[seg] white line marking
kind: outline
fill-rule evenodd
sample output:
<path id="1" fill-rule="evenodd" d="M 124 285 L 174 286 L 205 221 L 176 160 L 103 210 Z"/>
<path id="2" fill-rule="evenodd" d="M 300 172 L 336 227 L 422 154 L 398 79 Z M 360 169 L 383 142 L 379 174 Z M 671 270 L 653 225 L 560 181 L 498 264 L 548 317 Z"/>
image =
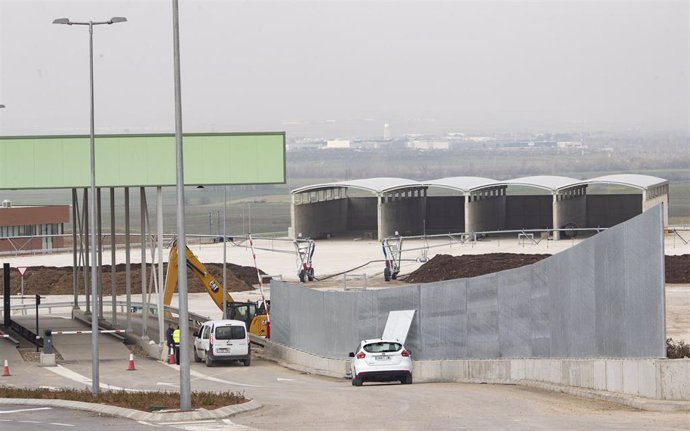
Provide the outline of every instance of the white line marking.
<path id="1" fill-rule="evenodd" d="M 210 376 L 204 374 L 194 370 L 190 370 L 190 375 L 198 378 L 216 382 L 221 383 L 239 386 L 248 387 L 262 387 L 257 385 L 245 384 L 241 383 L 222 379 Z M 179 370 L 179 366 L 170 364 L 164 364 L 174 369 Z"/>
<path id="2" fill-rule="evenodd" d="M 216 423 L 216 420 L 212 419 L 207 419 L 209 420 L 188 421 L 168 422 L 160 422 L 159 425 L 176 425 L 195 424 L 212 423 Z"/>
<path id="3" fill-rule="evenodd" d="M 295 380 L 294 379 L 284 378 L 278 378 L 275 380 L 280 381 L 287 381 L 291 382 Z"/>
<path id="4" fill-rule="evenodd" d="M 58 423 L 48 423 L 51 425 L 60 426 L 69 427 L 73 427 L 76 425 L 72 424 Z"/>
<path id="5" fill-rule="evenodd" d="M 177 388 L 179 387 L 179 384 L 176 384 L 164 382 L 157 382 L 156 385 L 161 386 L 167 386 Z"/>
<path id="6" fill-rule="evenodd" d="M 38 408 L 21 409 L 13 410 L 0 410 L 0 414 L 16 413 L 23 412 L 33 411 L 48 410 L 53 409 L 50 407 L 40 407 Z"/>
<path id="7" fill-rule="evenodd" d="M 61 365 L 57 365 L 56 367 L 46 367 L 44 368 L 56 374 L 69 379 L 85 385 L 92 386 L 92 381 L 91 379 L 65 367 Z M 101 388 L 115 391 L 138 392 L 146 392 L 145 390 L 133 389 L 119 387 L 117 386 L 100 383 L 99 386 Z"/>

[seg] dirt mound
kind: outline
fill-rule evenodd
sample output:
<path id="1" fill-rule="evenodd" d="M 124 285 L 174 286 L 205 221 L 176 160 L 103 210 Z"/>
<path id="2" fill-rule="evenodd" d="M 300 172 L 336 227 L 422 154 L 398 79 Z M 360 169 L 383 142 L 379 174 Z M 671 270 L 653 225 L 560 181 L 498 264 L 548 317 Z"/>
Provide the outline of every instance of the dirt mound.
<path id="1" fill-rule="evenodd" d="M 518 267 L 534 263 L 550 256 L 546 254 L 526 254 L 493 253 L 481 255 L 468 255 L 454 256 L 443 254 L 437 255 L 408 276 L 405 281 L 409 283 L 424 283 L 454 279 L 472 277 Z"/>
<path id="2" fill-rule="evenodd" d="M 29 267 L 24 279 L 24 295 L 45 294 L 69 294 L 73 293 L 72 267 Z M 255 267 L 249 267 L 227 264 L 227 283 L 229 292 L 236 292 L 253 290 L 252 285 L 257 283 L 257 275 Z M 115 283 L 117 294 L 126 294 L 125 264 L 117 264 L 116 269 L 116 278 Z M 131 292 L 141 294 L 141 265 L 131 264 Z M 188 292 L 193 293 L 206 292 L 205 288 L 191 270 L 188 270 Z M 21 278 L 18 271 L 12 269 L 10 277 L 10 286 L 12 294 L 19 294 L 21 290 Z M 111 280 L 110 265 L 103 266 L 103 290 L 106 295 L 111 293 Z M 208 271 L 222 284 L 222 264 L 211 263 L 205 265 Z M 78 286 L 80 294 L 84 292 L 84 281 L 83 274 L 78 273 Z M 146 276 L 150 281 L 152 267 L 149 263 L 146 270 Z M 167 271 L 167 264 L 164 264 L 164 271 Z M 152 284 L 149 291 L 154 291 Z M 157 272 L 157 267 L 152 269 Z M 260 274 L 265 274 L 262 270 Z"/>
<path id="3" fill-rule="evenodd" d="M 519 267 L 537 262 L 549 256 L 544 254 L 526 254 L 492 253 L 494 254 L 453 256 L 447 255 L 437 255 L 408 276 L 404 281 L 411 283 L 425 283 L 460 278 L 472 277 Z M 679 256 L 665 256 L 665 274 L 667 283 L 690 283 L 690 255 L 683 255 Z"/>
<path id="4" fill-rule="evenodd" d="M 665 256 L 665 263 L 666 283 L 676 283 L 681 284 L 690 283 L 690 255 L 686 254 L 687 255 L 673 256 Z"/>

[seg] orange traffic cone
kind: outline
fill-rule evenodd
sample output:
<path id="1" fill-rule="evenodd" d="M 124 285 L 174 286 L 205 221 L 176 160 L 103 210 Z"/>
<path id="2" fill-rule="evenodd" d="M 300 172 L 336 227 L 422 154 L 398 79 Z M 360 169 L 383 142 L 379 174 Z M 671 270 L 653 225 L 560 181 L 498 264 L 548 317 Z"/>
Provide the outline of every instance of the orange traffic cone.
<path id="1" fill-rule="evenodd" d="M 136 369 L 135 367 L 133 354 L 130 353 L 129 360 L 129 362 L 127 370 L 130 371 L 135 371 Z"/>
<path id="2" fill-rule="evenodd" d="M 168 364 L 175 364 L 175 357 L 174 350 L 171 345 L 171 347 L 169 349 Z"/>
<path id="3" fill-rule="evenodd" d="M 5 377 L 11 376 L 8 364 L 8 360 L 4 360 L 4 364 L 2 376 Z"/>

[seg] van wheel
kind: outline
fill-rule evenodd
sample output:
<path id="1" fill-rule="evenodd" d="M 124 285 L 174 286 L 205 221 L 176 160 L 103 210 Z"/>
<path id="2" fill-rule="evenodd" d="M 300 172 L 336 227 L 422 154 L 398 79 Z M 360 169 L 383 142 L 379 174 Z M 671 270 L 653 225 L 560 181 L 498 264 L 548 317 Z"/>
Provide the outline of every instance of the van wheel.
<path id="1" fill-rule="evenodd" d="M 198 355 L 197 349 L 195 348 L 193 350 L 193 354 L 194 360 L 195 362 L 199 362 L 203 361 L 201 359 Z"/>
<path id="2" fill-rule="evenodd" d="M 205 362 L 207 367 L 213 367 L 213 361 L 208 354 L 208 352 L 207 351 Z"/>
<path id="3" fill-rule="evenodd" d="M 246 365 L 246 367 L 250 366 L 251 362 L 251 356 L 248 356 L 247 358 L 242 361 L 245 367 Z"/>

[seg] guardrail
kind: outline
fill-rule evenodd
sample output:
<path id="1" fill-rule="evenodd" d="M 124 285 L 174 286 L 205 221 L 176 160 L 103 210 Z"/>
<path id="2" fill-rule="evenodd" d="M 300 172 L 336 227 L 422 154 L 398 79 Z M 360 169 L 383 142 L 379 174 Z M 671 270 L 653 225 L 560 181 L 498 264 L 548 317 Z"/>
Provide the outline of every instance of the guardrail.
<path id="1" fill-rule="evenodd" d="M 42 302 L 39 306 L 39 309 L 48 309 L 51 314 L 53 308 L 73 308 L 75 302 L 71 301 L 63 301 L 61 302 L 46 303 Z M 32 303 L 26 304 L 15 304 L 10 306 L 10 310 L 35 310 L 36 306 Z M 211 319 L 210 316 L 205 316 L 192 312 L 188 312 L 190 320 L 204 322 Z M 137 314 L 143 310 L 143 304 L 140 302 L 134 302 L 130 301 L 129 305 L 133 310 L 130 312 Z M 157 316 L 158 310 L 158 305 L 149 303 L 149 316 Z M 164 311 L 175 315 L 179 315 L 179 309 L 171 306 L 164 306 Z M 116 301 L 116 306 L 121 308 L 119 309 L 124 312 L 128 305 L 128 301 Z M 104 301 L 103 306 L 112 308 L 112 302 L 108 301 L 109 302 Z M 85 301 L 79 301 L 79 306 L 85 306 Z"/>

